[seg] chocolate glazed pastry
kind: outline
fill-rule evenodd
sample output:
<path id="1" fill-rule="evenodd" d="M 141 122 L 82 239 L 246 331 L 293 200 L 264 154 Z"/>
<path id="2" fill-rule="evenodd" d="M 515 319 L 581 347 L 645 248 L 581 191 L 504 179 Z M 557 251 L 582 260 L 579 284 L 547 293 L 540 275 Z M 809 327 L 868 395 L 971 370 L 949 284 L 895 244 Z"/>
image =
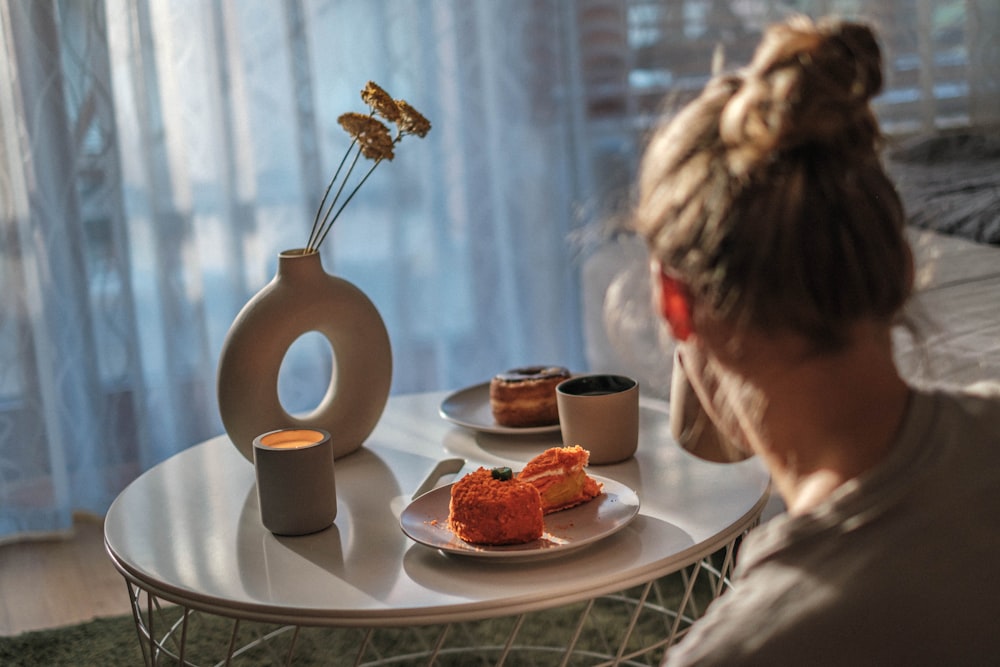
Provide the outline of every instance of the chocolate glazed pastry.
<path id="1" fill-rule="evenodd" d="M 532 366 L 513 369 L 497 375 L 490 382 L 490 403 L 494 418 L 499 425 L 511 427 L 527 427 L 551 425 L 558 423 L 558 413 L 555 392 L 556 385 L 571 377 L 569 371 L 563 367 Z"/>

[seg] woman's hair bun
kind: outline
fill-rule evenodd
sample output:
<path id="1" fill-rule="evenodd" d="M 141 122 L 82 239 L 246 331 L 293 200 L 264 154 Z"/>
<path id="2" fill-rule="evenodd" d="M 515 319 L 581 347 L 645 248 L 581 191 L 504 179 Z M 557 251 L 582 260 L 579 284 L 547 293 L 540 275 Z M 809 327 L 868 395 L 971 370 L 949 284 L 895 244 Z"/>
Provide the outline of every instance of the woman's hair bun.
<path id="1" fill-rule="evenodd" d="M 882 88 L 881 52 L 873 31 L 864 24 L 833 20 L 816 23 L 805 17 L 797 17 L 767 30 L 750 65 L 738 74 L 739 88 L 723 109 L 719 122 L 720 137 L 729 150 L 730 166 L 735 173 L 747 172 L 770 155 L 812 145 L 851 153 L 872 151 L 879 137 L 878 126 L 869 102 Z"/>

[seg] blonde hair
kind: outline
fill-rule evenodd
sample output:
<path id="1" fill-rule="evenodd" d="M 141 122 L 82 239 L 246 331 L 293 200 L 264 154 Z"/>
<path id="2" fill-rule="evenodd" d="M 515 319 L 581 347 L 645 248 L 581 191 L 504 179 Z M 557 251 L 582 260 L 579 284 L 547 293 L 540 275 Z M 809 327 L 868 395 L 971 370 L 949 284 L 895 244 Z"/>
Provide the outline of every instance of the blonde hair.
<path id="1" fill-rule="evenodd" d="M 713 78 L 701 94 L 653 136 L 642 161 L 634 226 L 644 236 L 652 254 L 668 269 L 682 279 L 714 316 L 739 326 L 766 332 L 787 331 L 803 335 L 822 350 L 842 346 L 849 324 L 864 318 L 891 318 L 899 312 L 910 293 L 910 260 L 901 201 L 878 156 L 882 138 L 869 101 L 882 87 L 881 55 L 873 30 L 862 24 L 829 20 L 817 23 L 798 16 L 768 29 L 748 68 Z"/>

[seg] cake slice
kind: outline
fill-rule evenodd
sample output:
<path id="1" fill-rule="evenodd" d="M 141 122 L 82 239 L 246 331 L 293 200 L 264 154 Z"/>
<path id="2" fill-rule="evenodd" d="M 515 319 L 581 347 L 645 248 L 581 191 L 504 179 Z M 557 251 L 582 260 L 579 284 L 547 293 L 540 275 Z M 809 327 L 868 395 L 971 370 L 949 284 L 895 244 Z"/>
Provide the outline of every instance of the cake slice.
<path id="1" fill-rule="evenodd" d="M 589 452 L 580 446 L 552 447 L 529 461 L 518 475 L 518 479 L 534 486 L 539 491 L 543 513 L 548 514 L 572 507 L 591 500 L 602 493 L 603 485 L 587 475 L 584 470 L 589 460 Z"/>

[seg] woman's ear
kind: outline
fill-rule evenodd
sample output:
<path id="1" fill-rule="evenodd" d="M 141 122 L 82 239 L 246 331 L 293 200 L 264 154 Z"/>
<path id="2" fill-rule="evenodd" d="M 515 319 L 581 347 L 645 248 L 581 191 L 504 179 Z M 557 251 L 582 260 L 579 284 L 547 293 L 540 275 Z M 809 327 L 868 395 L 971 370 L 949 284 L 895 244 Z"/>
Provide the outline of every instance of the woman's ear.
<path id="1" fill-rule="evenodd" d="M 686 341 L 693 332 L 692 302 L 687 285 L 678 279 L 666 274 L 658 262 L 654 262 L 652 267 L 654 284 L 656 291 L 656 306 L 659 314 L 668 323 L 675 338 L 680 341 Z"/>

